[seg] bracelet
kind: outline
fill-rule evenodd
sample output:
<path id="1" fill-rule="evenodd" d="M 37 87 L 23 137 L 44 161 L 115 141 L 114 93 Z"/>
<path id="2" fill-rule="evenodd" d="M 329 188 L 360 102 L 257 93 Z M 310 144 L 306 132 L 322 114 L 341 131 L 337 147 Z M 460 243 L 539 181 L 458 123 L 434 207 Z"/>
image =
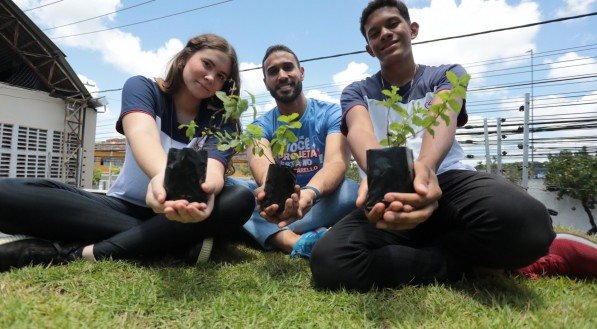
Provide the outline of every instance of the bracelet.
<path id="1" fill-rule="evenodd" d="M 312 190 L 315 194 L 315 200 L 313 201 L 313 205 L 317 204 L 320 201 L 321 197 L 321 193 L 318 189 L 313 186 L 309 185 L 306 185 L 300 188 L 303 190 L 307 189 Z"/>

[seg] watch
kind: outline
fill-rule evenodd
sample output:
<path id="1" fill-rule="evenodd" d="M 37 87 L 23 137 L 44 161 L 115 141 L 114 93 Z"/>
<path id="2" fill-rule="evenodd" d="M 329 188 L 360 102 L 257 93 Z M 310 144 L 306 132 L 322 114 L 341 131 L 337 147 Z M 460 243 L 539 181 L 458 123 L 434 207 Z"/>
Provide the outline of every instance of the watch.
<path id="1" fill-rule="evenodd" d="M 313 201 L 313 205 L 317 204 L 320 201 L 321 197 L 321 193 L 318 189 L 313 186 L 309 185 L 306 185 L 301 188 L 301 190 L 303 190 L 308 189 L 313 191 L 315 194 L 315 200 Z"/>

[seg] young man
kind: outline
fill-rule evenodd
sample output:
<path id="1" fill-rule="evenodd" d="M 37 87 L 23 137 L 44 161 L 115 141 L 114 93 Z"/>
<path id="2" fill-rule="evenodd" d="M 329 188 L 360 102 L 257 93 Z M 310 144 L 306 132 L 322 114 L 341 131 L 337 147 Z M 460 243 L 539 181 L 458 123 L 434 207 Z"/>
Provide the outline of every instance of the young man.
<path id="1" fill-rule="evenodd" d="M 294 194 L 286 202 L 284 211 L 280 214 L 275 213 L 280 205 L 272 205 L 255 211 L 244 227 L 258 242 L 265 249 L 278 248 L 294 256 L 309 257 L 314 243 L 326 232 L 327 228 L 355 209 L 355 202 L 358 186 L 354 181 L 344 178 L 348 166 L 349 152 L 345 138 L 340 131 L 341 111 L 337 104 L 306 98 L 302 90 L 302 82 L 304 78 L 304 70 L 294 52 L 284 45 L 275 45 L 268 48 L 262 62 L 265 85 L 276 102 L 277 106 L 257 119 L 255 123 L 264 129 L 264 138 L 260 141 L 265 147 L 265 156 L 254 156 L 249 149 L 249 163 L 255 181 L 234 180 L 233 184 L 242 184 L 255 191 L 259 203 L 265 198 L 264 186 L 270 161 L 267 159 L 273 159 L 269 145 L 275 131 L 280 124 L 278 116 L 298 113 L 302 127 L 295 131 L 298 141 L 288 144 L 282 162 L 286 165 L 293 165 L 297 170 L 297 185 Z M 299 163 L 289 159 L 291 153 L 297 153 Z"/>
<path id="2" fill-rule="evenodd" d="M 424 131 L 408 142 L 415 155 L 415 193 L 386 193 L 384 200 L 388 204 L 378 203 L 367 213 L 362 209 L 356 210 L 336 224 L 314 247 L 311 262 L 312 275 L 317 286 L 333 289 L 343 287 L 351 289 L 367 290 L 373 287 L 394 287 L 406 284 L 419 284 L 462 279 L 473 266 L 500 269 L 512 269 L 528 265 L 547 253 L 555 234 L 552 229 L 551 220 L 544 206 L 519 188 L 500 177 L 476 171 L 460 162 L 464 155 L 455 138 L 456 126 L 467 122 L 465 100 L 460 100 L 461 110 L 459 115 L 452 111 L 450 125 L 441 124 L 435 128 L 435 137 Z M 450 70 L 460 77 L 466 71 L 459 65 L 426 66 L 415 62 L 411 42 L 417 35 L 420 25 L 410 21 L 407 7 L 401 2 L 394 0 L 373 0 L 363 11 L 361 18 L 361 31 L 367 42 L 366 51 L 380 61 L 381 71 L 367 79 L 352 84 L 344 89 L 341 99 L 343 114 L 342 127 L 357 163 L 366 172 L 366 150 L 380 147 L 379 140 L 385 137 L 388 122 L 399 120 L 391 111 L 376 104 L 385 98 L 381 91 L 398 85 L 405 105 L 416 101 L 427 106 L 441 101 L 435 94 L 448 92 L 451 87 L 445 73 Z M 367 180 L 363 178 L 356 205 L 363 206 L 367 192 Z"/>

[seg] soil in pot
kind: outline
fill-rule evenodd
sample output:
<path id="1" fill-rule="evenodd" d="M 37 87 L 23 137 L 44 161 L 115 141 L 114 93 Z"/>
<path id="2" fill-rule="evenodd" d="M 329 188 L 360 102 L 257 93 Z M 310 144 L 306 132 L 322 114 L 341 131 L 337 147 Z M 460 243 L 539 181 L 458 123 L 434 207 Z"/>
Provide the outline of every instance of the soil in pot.
<path id="1" fill-rule="evenodd" d="M 203 150 L 196 151 L 190 148 L 174 149 L 171 148 L 168 153 L 168 161 L 165 173 L 164 186 L 167 193 L 167 200 L 179 200 L 183 199 L 192 202 L 206 202 L 208 198 L 207 194 L 202 190 L 201 185 L 205 180 L 207 164 L 207 151 Z"/>
<path id="2" fill-rule="evenodd" d="M 413 181 L 414 177 L 413 162 L 413 154 L 411 149 L 406 147 L 388 147 L 390 148 L 372 149 L 366 151 L 367 159 L 367 165 L 368 193 L 366 201 L 365 208 L 368 212 L 377 202 L 383 202 L 384 195 L 389 192 L 393 192 L 410 193 L 414 192 Z"/>

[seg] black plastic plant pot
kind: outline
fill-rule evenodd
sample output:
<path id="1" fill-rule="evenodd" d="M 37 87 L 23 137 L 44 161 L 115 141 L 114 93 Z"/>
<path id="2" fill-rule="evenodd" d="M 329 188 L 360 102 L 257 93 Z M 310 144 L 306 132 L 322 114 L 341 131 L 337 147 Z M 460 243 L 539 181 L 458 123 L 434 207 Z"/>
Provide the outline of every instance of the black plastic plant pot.
<path id="1" fill-rule="evenodd" d="M 286 199 L 290 198 L 294 191 L 294 187 L 296 183 L 296 169 L 291 167 L 282 166 L 275 164 L 270 164 L 269 166 L 265 184 L 265 197 L 261 204 L 264 208 L 274 204 L 279 206 L 277 213 L 280 213 L 284 210 Z"/>
<path id="2" fill-rule="evenodd" d="M 365 208 L 368 212 L 377 203 L 382 202 L 385 194 L 389 192 L 393 192 L 410 193 L 414 192 L 413 181 L 414 177 L 413 160 L 413 154 L 411 149 L 406 147 L 388 147 L 390 148 L 372 149 L 366 151 L 367 161 L 367 167 L 368 193 L 366 201 Z"/>
<path id="3" fill-rule="evenodd" d="M 204 150 L 196 151 L 190 148 L 176 149 L 170 148 L 168 154 L 168 160 L 165 173 L 164 184 L 167 194 L 167 200 L 179 200 L 183 199 L 192 202 L 206 202 L 208 198 L 207 194 L 202 190 L 201 185 L 205 180 L 207 164 L 207 151 Z"/>

